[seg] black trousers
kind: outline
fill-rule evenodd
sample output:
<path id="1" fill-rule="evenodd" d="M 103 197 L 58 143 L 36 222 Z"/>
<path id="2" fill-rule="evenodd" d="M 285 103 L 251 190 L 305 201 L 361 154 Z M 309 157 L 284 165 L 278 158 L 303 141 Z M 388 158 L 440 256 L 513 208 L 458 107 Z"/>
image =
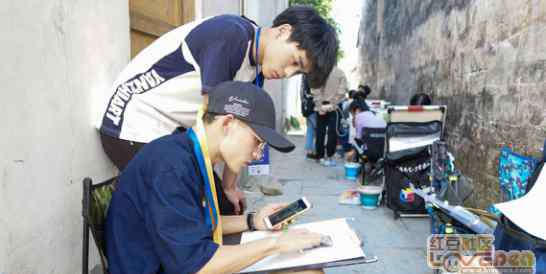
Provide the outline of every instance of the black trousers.
<path id="1" fill-rule="evenodd" d="M 112 137 L 101 132 L 100 135 L 103 148 L 105 152 L 110 159 L 119 170 L 121 172 L 126 167 L 129 162 L 146 143 L 141 143 L 124 140 Z M 221 178 L 214 171 L 214 176 L 217 188 L 217 194 L 221 215 L 235 215 L 235 209 L 232 203 L 227 198 L 223 190 Z"/>
<path id="2" fill-rule="evenodd" d="M 337 114 L 334 110 L 333 112 L 329 112 L 323 115 L 317 114 L 316 140 L 316 153 L 319 158 L 323 158 L 325 150 L 324 149 L 324 142 L 327 133 L 326 153 L 327 157 L 331 157 L 335 154 L 337 142 L 337 135 L 336 126 L 337 118 Z"/>

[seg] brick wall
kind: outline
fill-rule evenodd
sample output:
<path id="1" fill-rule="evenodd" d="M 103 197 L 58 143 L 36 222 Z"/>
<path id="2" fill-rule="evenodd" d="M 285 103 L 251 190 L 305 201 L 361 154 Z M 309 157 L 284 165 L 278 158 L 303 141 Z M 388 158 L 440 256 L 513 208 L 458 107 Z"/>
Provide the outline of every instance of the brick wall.
<path id="1" fill-rule="evenodd" d="M 513 143 L 516 151 L 537 156 L 541 153 L 542 144 L 546 135 L 546 1 L 532 0 L 475 0 L 471 1 L 421 0 L 394 1 L 388 0 L 368 0 L 364 6 L 359 36 L 361 51 L 361 81 L 370 84 L 376 96 L 388 99 L 397 104 L 406 104 L 415 92 L 426 92 L 432 96 L 435 103 L 448 105 L 447 132 L 450 147 L 457 159 L 457 166 L 476 183 L 475 194 L 470 201 L 470 205 L 484 207 L 498 198 L 497 161 L 500 145 Z"/>

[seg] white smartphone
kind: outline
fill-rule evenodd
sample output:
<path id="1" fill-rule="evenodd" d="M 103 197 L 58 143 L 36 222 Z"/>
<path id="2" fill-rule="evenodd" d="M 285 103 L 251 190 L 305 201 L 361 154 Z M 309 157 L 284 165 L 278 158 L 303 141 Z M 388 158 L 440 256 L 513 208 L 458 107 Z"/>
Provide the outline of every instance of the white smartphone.
<path id="1" fill-rule="evenodd" d="M 302 198 L 292 203 L 272 214 L 266 217 L 264 217 L 264 221 L 267 228 L 271 229 L 277 225 L 289 222 L 291 220 L 297 216 L 302 214 L 311 208 L 311 204 L 304 196 Z"/>

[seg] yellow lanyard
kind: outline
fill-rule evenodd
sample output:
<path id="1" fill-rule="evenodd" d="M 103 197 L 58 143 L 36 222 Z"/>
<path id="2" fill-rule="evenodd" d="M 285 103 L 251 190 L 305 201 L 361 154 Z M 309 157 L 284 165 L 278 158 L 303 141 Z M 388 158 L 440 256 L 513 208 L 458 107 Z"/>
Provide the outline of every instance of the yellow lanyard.
<path id="1" fill-rule="evenodd" d="M 210 217 L 212 221 L 213 229 L 213 238 L 214 242 L 221 245 L 223 243 L 222 234 L 222 229 L 220 211 L 213 172 L 212 164 L 211 162 L 207 144 L 207 139 L 204 126 L 202 119 L 205 111 L 201 107 L 197 114 L 196 123 L 194 129 L 195 134 L 198 139 L 204 162 L 204 166 L 206 170 L 206 175 L 208 178 L 209 187 L 211 192 L 212 199 L 214 204 L 214 209 L 209 201 L 207 201 L 207 205 L 209 210 Z M 208 181 L 204 179 L 205 183 Z M 201 175 L 203 172 L 201 169 Z M 202 168 L 200 164 L 200 168 Z"/>

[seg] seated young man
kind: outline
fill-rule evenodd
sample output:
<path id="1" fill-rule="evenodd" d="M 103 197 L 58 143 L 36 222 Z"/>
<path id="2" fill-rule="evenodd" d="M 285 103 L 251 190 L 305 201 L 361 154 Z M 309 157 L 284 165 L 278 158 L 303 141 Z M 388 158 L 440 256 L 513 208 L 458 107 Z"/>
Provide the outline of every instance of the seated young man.
<path id="1" fill-rule="evenodd" d="M 105 226 L 106 253 L 111 274 L 212 273 L 216 274 L 237 272 L 269 255 L 296 251 L 320 245 L 321 235 L 304 231 L 289 231 L 276 238 L 268 238 L 239 245 L 222 245 L 222 235 L 238 233 L 248 230 L 267 230 L 262 219 L 277 210 L 283 205 L 268 205 L 256 214 L 251 213 L 246 216 L 220 216 L 215 191 L 222 186 L 215 184 L 212 168 L 214 164 L 222 162 L 232 171 L 237 172 L 253 160 L 260 158 L 265 143 L 282 152 L 293 151 L 294 145 L 275 131 L 275 111 L 272 99 L 265 91 L 249 83 L 237 82 L 225 82 L 210 90 L 207 109 L 202 118 L 198 118 L 195 126 L 184 132 L 177 131 L 146 144 L 129 163 L 121 174 L 117 188 L 113 194 Z M 323 273 L 317 270 L 305 273 Z"/>

